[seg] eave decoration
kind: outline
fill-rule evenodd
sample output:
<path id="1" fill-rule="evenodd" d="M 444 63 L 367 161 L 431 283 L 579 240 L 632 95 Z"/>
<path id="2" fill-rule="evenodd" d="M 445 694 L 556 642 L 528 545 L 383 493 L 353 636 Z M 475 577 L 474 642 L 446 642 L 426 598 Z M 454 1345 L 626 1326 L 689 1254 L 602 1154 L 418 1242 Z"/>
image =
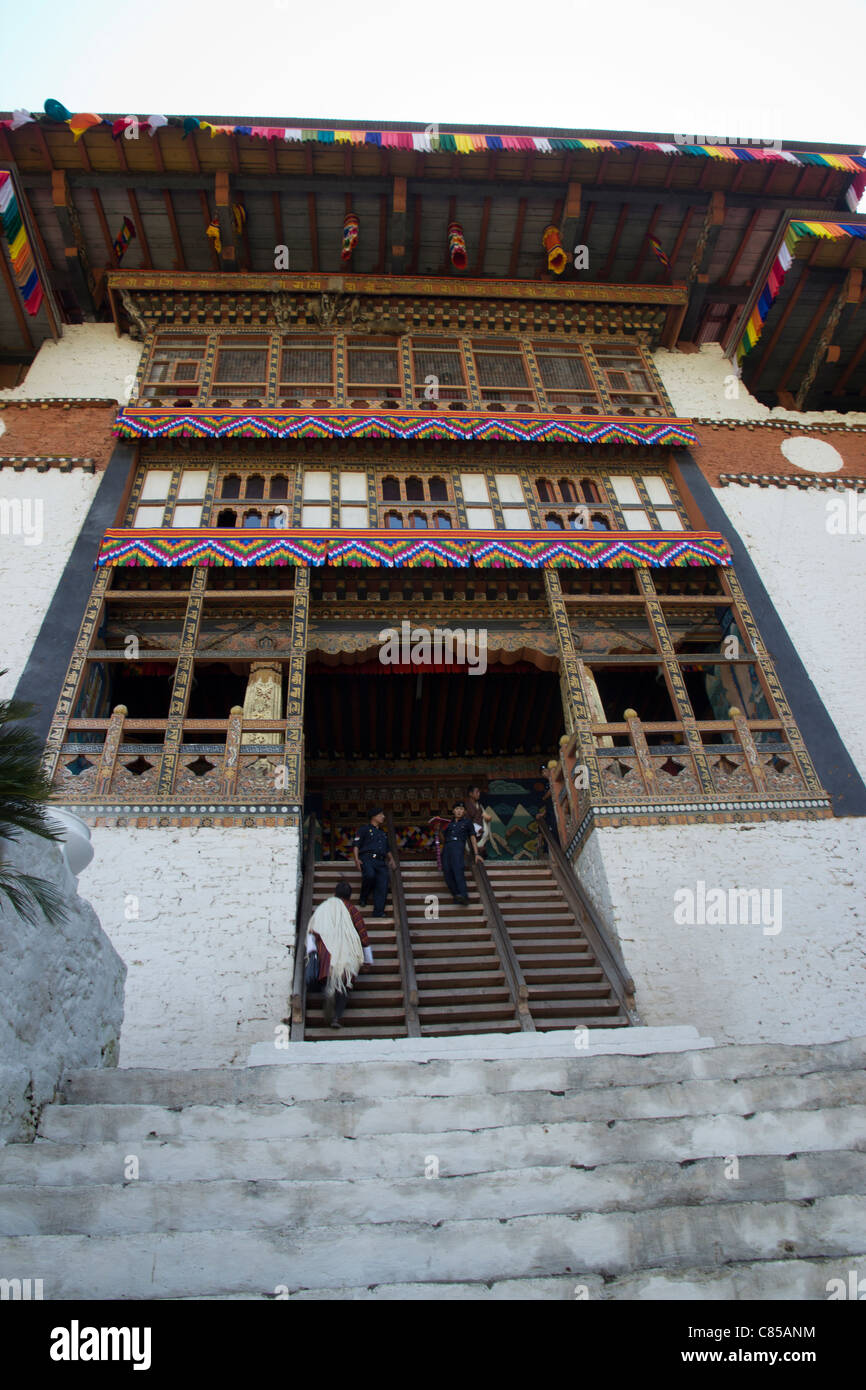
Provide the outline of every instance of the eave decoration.
<path id="1" fill-rule="evenodd" d="M 375 414 L 336 410 L 314 415 L 304 411 L 260 409 L 253 412 L 202 408 L 164 410 L 129 406 L 119 412 L 114 428 L 121 438 L 152 440 L 187 438 L 215 440 L 243 438 L 285 440 L 332 439 L 349 440 L 389 439 L 427 441 L 542 443 L 679 447 L 697 445 L 697 434 L 679 419 L 608 417 L 575 417 L 568 419 L 535 416 L 524 419 L 467 413 L 443 416 L 416 411 Z"/>
<path id="2" fill-rule="evenodd" d="M 495 569 L 518 568 L 669 568 L 728 566 L 732 562 L 728 544 L 719 533 L 696 532 L 682 533 L 636 532 L 607 533 L 487 532 L 463 531 L 453 534 L 359 530 L 319 531 L 291 530 L 251 532 L 209 528 L 145 530 L 115 529 L 105 532 L 95 567 L 162 567 L 215 566 L 258 567 L 306 565 L 385 568 L 428 567 Z"/>

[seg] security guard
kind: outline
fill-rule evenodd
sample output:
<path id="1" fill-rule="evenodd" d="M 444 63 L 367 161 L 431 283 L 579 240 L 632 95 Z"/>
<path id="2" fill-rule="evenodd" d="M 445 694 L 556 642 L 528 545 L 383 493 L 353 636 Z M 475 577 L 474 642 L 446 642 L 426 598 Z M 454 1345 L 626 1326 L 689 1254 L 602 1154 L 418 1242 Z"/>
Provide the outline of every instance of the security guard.
<path id="1" fill-rule="evenodd" d="M 385 820 L 385 812 L 379 807 L 371 812 L 369 823 L 358 831 L 353 840 L 353 854 L 355 865 L 361 870 L 362 878 L 359 906 L 366 906 L 371 892 L 373 896 L 373 909 L 372 918 L 382 918 L 388 891 L 389 876 L 387 866 L 396 867 L 387 836 L 382 827 Z"/>
<path id="2" fill-rule="evenodd" d="M 465 849 L 467 841 L 471 844 L 476 863 L 480 857 L 475 836 L 473 823 L 465 814 L 465 807 L 463 801 L 457 801 L 452 808 L 452 819 L 447 825 L 444 831 L 442 853 L 442 870 L 448 886 L 455 901 L 467 906 L 469 902 L 464 869 Z"/>

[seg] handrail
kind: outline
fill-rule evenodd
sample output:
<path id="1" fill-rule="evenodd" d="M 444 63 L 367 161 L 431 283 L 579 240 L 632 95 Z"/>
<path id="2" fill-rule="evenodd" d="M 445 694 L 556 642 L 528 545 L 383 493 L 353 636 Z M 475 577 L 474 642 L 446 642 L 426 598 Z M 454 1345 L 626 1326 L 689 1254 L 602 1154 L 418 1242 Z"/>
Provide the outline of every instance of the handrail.
<path id="1" fill-rule="evenodd" d="M 480 861 L 475 861 L 472 868 L 486 918 L 499 953 L 507 983 L 522 1031 L 537 1031 L 529 1009 L 528 987 L 498 904 L 484 864 Z"/>
<path id="2" fill-rule="evenodd" d="M 421 1032 L 418 1005 L 417 980 L 408 922 L 408 912 L 400 868 L 400 859 L 392 813 L 388 812 L 386 817 L 392 854 L 396 867 L 389 870 L 395 917 L 395 933 L 403 991 L 407 1036 L 420 1038 Z"/>
<path id="3" fill-rule="evenodd" d="M 541 816 L 536 822 L 547 847 L 551 870 L 578 920 L 599 964 L 605 972 L 619 1001 L 632 1020 L 636 1018 L 634 1002 L 635 984 L 611 938 L 608 930 L 586 894 L 573 868 Z"/>
<path id="4" fill-rule="evenodd" d="M 307 928 L 312 913 L 315 861 L 315 841 L 316 817 L 311 812 L 308 824 L 308 837 L 304 855 L 303 880 L 298 904 L 292 991 L 290 1005 L 291 1030 L 290 1041 L 302 1041 L 304 1037 L 305 1019 L 305 948 Z"/>

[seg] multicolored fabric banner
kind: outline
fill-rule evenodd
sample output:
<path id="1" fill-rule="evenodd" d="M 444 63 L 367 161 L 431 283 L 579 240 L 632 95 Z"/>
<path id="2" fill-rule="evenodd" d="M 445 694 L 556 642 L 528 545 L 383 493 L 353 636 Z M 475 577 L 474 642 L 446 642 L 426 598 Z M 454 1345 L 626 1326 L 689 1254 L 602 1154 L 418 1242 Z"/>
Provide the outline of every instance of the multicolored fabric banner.
<path id="1" fill-rule="evenodd" d="M 0 221 L 15 279 L 28 314 L 35 317 L 43 301 L 43 292 L 31 246 L 25 228 L 10 173 L 0 169 Z"/>
<path id="2" fill-rule="evenodd" d="M 718 533 L 683 533 L 635 532 L 609 533 L 482 532 L 462 531 L 448 536 L 375 530 L 341 530 L 327 533 L 296 530 L 252 532 L 202 528 L 193 530 L 148 530 L 114 529 L 106 531 L 95 566 L 177 567 L 198 565 L 252 567 L 296 565 L 389 568 L 417 567 L 480 568 L 484 569 L 565 567 L 602 568 L 725 566 L 732 564 L 728 543 Z"/>
<path id="3" fill-rule="evenodd" d="M 765 145 L 697 144 L 605 138 L 584 138 L 547 135 L 458 133 L 439 130 L 438 126 L 428 126 L 422 131 L 402 131 L 349 128 L 292 127 L 279 125 L 217 124 L 193 116 L 168 118 L 153 114 L 139 123 L 151 135 L 171 121 L 184 128 L 185 136 L 197 130 L 210 134 L 212 138 L 218 135 L 240 135 L 290 142 L 313 142 L 324 145 L 353 144 L 426 153 L 469 154 L 504 151 L 551 153 L 576 150 L 607 152 L 639 150 L 739 162 L 780 161 L 802 166 L 815 165 L 850 172 L 866 171 L 866 157 L 827 152 L 788 151 Z M 115 134 L 134 118 L 109 119 L 86 113 L 75 117 L 58 103 L 45 103 L 49 116 L 70 126 L 76 138 L 89 127 L 107 121 Z M 35 118 L 19 110 L 0 124 L 15 129 Z"/>
<path id="4" fill-rule="evenodd" d="M 775 259 L 736 348 L 736 361 L 741 361 L 760 339 L 765 321 L 793 262 L 795 248 L 800 241 L 807 237 L 831 240 L 850 238 L 866 239 L 866 224 L 792 220 L 787 227 Z"/>
<path id="5" fill-rule="evenodd" d="M 113 428 L 120 437 L 143 439 L 189 438 L 209 439 L 266 438 L 281 440 L 308 439 L 380 439 L 539 443 L 566 443 L 677 447 L 698 444 L 697 435 L 680 420 L 609 417 L 578 417 L 571 420 L 538 416 L 523 420 L 477 414 L 434 416 L 421 411 L 378 415 L 342 410 L 314 416 L 301 410 L 264 409 L 251 412 L 201 408 L 168 410 L 129 406 L 119 412 Z"/>

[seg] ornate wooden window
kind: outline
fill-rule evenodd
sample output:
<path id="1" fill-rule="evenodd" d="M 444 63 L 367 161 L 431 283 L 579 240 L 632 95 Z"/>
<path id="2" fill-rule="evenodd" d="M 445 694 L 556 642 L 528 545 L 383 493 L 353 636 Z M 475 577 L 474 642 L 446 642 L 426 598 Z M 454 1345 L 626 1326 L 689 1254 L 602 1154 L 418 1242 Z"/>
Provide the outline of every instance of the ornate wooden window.
<path id="1" fill-rule="evenodd" d="M 554 513 L 547 513 L 544 518 L 544 529 L 561 531 L 565 529 L 562 517 Z"/>
<path id="2" fill-rule="evenodd" d="M 388 476 L 382 479 L 381 488 L 381 497 L 383 501 L 401 501 L 401 492 L 399 479 L 393 476 Z"/>
<path id="3" fill-rule="evenodd" d="M 540 375 L 551 408 L 599 413 L 604 409 L 601 395 L 585 355 L 581 348 L 572 344 L 560 344 L 549 341 L 540 341 L 533 344 Z"/>
<path id="4" fill-rule="evenodd" d="M 141 395 L 143 401 L 160 400 L 167 404 L 171 403 L 177 398 L 183 398 L 195 403 L 199 400 L 206 346 L 204 337 L 177 337 L 170 335 L 158 335 L 154 342 Z"/>
<path id="5" fill-rule="evenodd" d="M 412 356 L 414 380 L 414 398 L 416 402 L 468 403 L 470 398 L 469 390 L 465 378 L 463 359 L 459 342 L 454 339 L 436 339 L 412 338 Z"/>
<path id="6" fill-rule="evenodd" d="M 428 517 L 423 513 L 418 511 L 413 511 L 410 515 L 409 519 L 411 527 L 415 529 L 429 529 Z"/>
<path id="7" fill-rule="evenodd" d="M 221 481 L 220 496 L 225 499 L 235 499 L 240 497 L 241 481 L 240 475 L 236 474 L 226 474 Z"/>
<path id="8" fill-rule="evenodd" d="M 136 506 L 130 523 L 133 528 L 195 527 L 200 525 L 209 472 L 207 468 L 189 468 L 181 470 L 174 489 L 175 469 L 168 467 L 148 467 L 145 471 Z"/>
<path id="9" fill-rule="evenodd" d="M 644 358 L 640 347 L 636 345 L 612 345 L 608 347 L 597 344 L 593 348 L 615 413 L 640 414 L 661 414 L 665 412 L 665 407 L 659 395 L 649 367 Z"/>
<path id="10" fill-rule="evenodd" d="M 214 402 L 224 400 L 231 403 L 255 402 L 265 404 L 268 398 L 268 367 L 270 338 L 235 335 L 220 335 L 210 394 Z"/>
<path id="11" fill-rule="evenodd" d="M 569 479 L 559 479 L 559 485 L 560 495 L 564 503 L 575 503 L 577 498 L 574 486 Z"/>
<path id="12" fill-rule="evenodd" d="M 324 336 L 284 336 L 281 341 L 279 376 L 279 394 L 282 399 L 324 399 L 331 403 L 335 394 L 334 340 L 331 335 Z"/>
<path id="13" fill-rule="evenodd" d="M 391 529 L 403 529 L 404 525 L 402 516 L 397 511 L 389 511 L 384 518 L 385 527 Z"/>
<path id="14" fill-rule="evenodd" d="M 439 476 L 433 476 L 428 481 L 428 488 L 430 500 L 434 502 L 443 502 L 448 501 L 448 489 L 446 480 Z"/>
<path id="15" fill-rule="evenodd" d="M 285 500 L 288 496 L 288 478 L 282 474 L 278 474 L 271 477 L 268 492 L 269 497 L 274 500 Z"/>
<path id="16" fill-rule="evenodd" d="M 441 529 L 453 529 L 453 523 L 451 517 L 447 514 L 443 512 L 435 512 L 433 519 L 433 523 L 436 528 Z"/>
<path id="17" fill-rule="evenodd" d="M 530 529 L 532 525 L 530 514 L 528 510 L 522 481 L 518 474 L 495 473 L 494 477 L 505 528 L 509 530 L 521 530 Z"/>
<path id="18" fill-rule="evenodd" d="M 525 360 L 520 343 L 513 340 L 481 339 L 473 341 L 473 351 L 482 400 L 486 403 L 532 402 L 537 398 L 530 386 Z"/>
<path id="19" fill-rule="evenodd" d="M 423 480 L 416 476 L 411 476 L 406 479 L 406 501 L 425 501 Z"/>
<path id="20" fill-rule="evenodd" d="M 351 400 L 369 398 L 402 398 L 402 388 L 398 349 L 393 339 L 377 338 L 354 338 L 349 341 L 347 352 L 348 395 Z"/>
<path id="21" fill-rule="evenodd" d="M 543 479 L 537 479 L 535 485 L 538 498 L 542 503 L 551 503 L 557 500 L 551 483 L 547 480 Z"/>
<path id="22" fill-rule="evenodd" d="M 671 530 L 681 530 L 685 529 L 672 493 L 662 475 L 646 475 L 641 478 L 644 490 L 642 494 L 635 476 L 617 474 L 610 476 L 609 482 L 625 520 L 626 528 L 632 530 L 662 529 Z"/>
<path id="23" fill-rule="evenodd" d="M 246 481 L 245 494 L 245 498 L 258 500 L 264 498 L 265 492 L 265 480 L 263 475 L 256 473 L 248 476 Z"/>

